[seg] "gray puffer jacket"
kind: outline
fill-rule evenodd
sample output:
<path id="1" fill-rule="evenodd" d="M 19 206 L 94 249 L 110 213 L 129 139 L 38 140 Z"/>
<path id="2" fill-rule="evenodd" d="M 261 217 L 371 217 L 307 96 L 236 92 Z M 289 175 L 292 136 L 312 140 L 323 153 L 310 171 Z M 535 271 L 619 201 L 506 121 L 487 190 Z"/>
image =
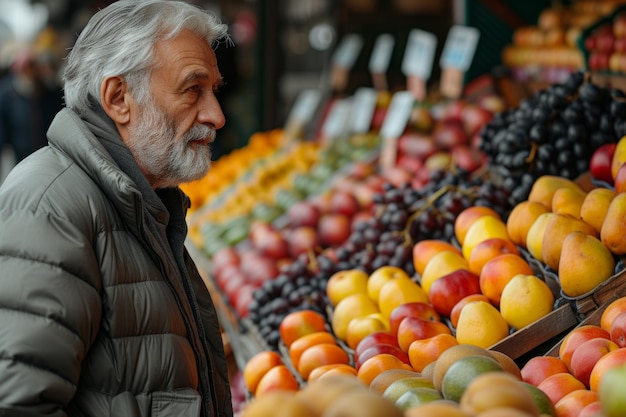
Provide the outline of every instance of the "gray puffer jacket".
<path id="1" fill-rule="evenodd" d="M 225 357 L 216 313 L 209 295 L 183 244 L 187 231 L 184 217 L 189 201 L 178 188 L 153 192 L 111 123 L 101 110 L 82 118 L 65 108 L 59 113 L 49 129 L 49 144 L 15 167 L 0 189 L 0 416 L 195 416 L 229 417 L 232 411 Z"/>

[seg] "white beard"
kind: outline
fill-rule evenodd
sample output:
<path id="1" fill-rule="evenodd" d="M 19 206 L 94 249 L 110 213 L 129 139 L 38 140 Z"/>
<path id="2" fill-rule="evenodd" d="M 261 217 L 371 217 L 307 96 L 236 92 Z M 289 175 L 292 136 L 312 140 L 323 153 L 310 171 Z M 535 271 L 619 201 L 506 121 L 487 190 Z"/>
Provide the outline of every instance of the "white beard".
<path id="1" fill-rule="evenodd" d="M 211 151 L 210 144 L 202 144 L 195 142 L 209 138 L 211 143 L 215 138 L 217 131 L 201 124 L 194 124 L 183 136 L 182 140 L 176 142 L 176 126 L 170 117 L 151 100 L 150 100 L 143 109 L 139 122 L 130 130 L 127 145 L 142 170 L 154 188 L 175 187 L 182 183 L 200 179 L 208 172 L 211 164 Z"/>

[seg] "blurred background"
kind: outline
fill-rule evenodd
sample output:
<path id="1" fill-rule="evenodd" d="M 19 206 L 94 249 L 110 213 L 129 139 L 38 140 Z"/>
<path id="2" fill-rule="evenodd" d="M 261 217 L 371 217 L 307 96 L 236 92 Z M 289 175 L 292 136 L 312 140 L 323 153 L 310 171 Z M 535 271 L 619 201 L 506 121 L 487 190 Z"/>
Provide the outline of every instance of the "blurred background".
<path id="1" fill-rule="evenodd" d="M 510 42 L 514 28 L 535 22 L 540 11 L 555 2 L 548 0 L 507 1 L 503 0 L 188 0 L 188 2 L 215 12 L 229 25 L 234 46 L 220 46 L 217 51 L 219 64 L 226 83 L 220 97 L 227 119 L 227 125 L 222 131 L 216 158 L 246 144 L 252 133 L 283 127 L 299 93 L 310 88 L 320 90 L 325 97 L 352 94 L 356 88 L 373 84 L 368 67 L 368 58 L 379 35 L 387 32 L 395 38 L 395 45 L 386 76 L 389 90 L 406 88 L 401 68 L 402 56 L 409 32 L 416 28 L 433 33 L 439 38 L 437 48 L 440 53 L 449 28 L 456 23 L 480 26 L 481 36 L 478 50 L 467 77 L 482 73 L 498 64 L 502 47 Z M 36 62 L 45 62 L 49 71 L 55 72 L 59 83 L 65 55 L 91 15 L 112 2 L 105 0 L 0 0 L 0 70 L 3 76 L 10 71 L 21 50 L 28 49 Z M 338 88 L 330 82 L 333 53 L 345 35 L 358 33 L 363 41 L 362 51 L 351 70 L 347 83 Z M 12 151 L 5 146 L 2 150 L 4 164 L 0 164 L 0 181 L 11 167 Z M 438 68 L 435 64 L 432 78 L 436 80 Z"/>

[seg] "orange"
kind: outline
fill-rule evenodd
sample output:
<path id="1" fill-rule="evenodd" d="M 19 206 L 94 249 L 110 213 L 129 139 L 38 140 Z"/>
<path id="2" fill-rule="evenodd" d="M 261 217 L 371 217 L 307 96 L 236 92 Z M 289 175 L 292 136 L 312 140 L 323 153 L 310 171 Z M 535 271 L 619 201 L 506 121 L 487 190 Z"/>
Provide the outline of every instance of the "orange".
<path id="1" fill-rule="evenodd" d="M 273 391 L 299 391 L 299 386 L 298 381 L 291 371 L 284 365 L 277 365 L 269 370 L 260 380 L 254 393 L 255 397 L 262 397 L 263 395 Z"/>
<path id="2" fill-rule="evenodd" d="M 458 345 L 458 342 L 454 336 L 450 334 L 443 333 L 426 339 L 419 339 L 415 340 L 409 345 L 408 354 L 411 365 L 415 371 L 420 372 L 429 364 L 435 361 L 444 351 L 453 346 Z"/>
<path id="3" fill-rule="evenodd" d="M 332 364 L 349 364 L 350 360 L 346 351 L 336 344 L 332 343 L 321 343 L 310 347 L 302 352 L 297 369 L 301 377 L 306 381 L 313 369 L 323 365 Z"/>
<path id="4" fill-rule="evenodd" d="M 267 350 L 258 352 L 247 361 L 242 372 L 245 384 L 250 393 L 254 394 L 261 379 L 269 370 L 276 366 L 284 364 L 281 355 L 274 351 Z"/>
<path id="5" fill-rule="evenodd" d="M 611 324 L 617 316 L 621 313 L 626 311 L 626 297 L 620 297 L 610 302 L 602 313 L 600 321 L 600 327 L 606 331 L 610 331 Z"/>
<path id="6" fill-rule="evenodd" d="M 397 357 L 391 354 L 383 353 L 372 356 L 363 363 L 358 370 L 357 376 L 365 385 L 369 386 L 373 379 L 381 373 L 391 369 L 400 369 L 413 370 L 411 366 L 406 364 Z"/>
<path id="7" fill-rule="evenodd" d="M 314 345 L 325 343 L 337 344 L 336 340 L 330 332 L 325 331 L 321 331 L 302 336 L 294 341 L 288 349 L 291 362 L 294 368 L 297 369 L 300 358 L 303 352 L 308 348 Z"/>
<path id="8" fill-rule="evenodd" d="M 357 374 L 356 368 L 348 364 L 336 363 L 319 366 L 313 369 L 310 373 L 308 378 L 307 383 L 313 382 L 321 378 L 339 374 L 353 376 L 356 378 Z"/>
<path id="9" fill-rule="evenodd" d="M 281 322 L 279 326 L 279 332 L 281 340 L 287 348 L 297 339 L 307 334 L 326 330 L 326 319 L 322 314 L 312 310 L 305 309 L 292 312 L 286 315 Z"/>

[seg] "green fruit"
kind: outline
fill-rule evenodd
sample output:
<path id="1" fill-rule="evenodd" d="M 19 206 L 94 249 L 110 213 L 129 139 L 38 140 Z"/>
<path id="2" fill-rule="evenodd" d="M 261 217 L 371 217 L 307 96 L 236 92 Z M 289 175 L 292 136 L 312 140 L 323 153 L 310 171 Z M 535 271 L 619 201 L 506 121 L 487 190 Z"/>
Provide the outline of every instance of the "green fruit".
<path id="1" fill-rule="evenodd" d="M 421 387 L 423 388 L 416 388 L 408 390 L 395 401 L 395 405 L 403 411 L 405 411 L 410 408 L 422 405 L 435 400 L 442 400 L 443 398 L 438 390 L 431 388 Z"/>
<path id="2" fill-rule="evenodd" d="M 599 400 L 601 403 L 604 414 L 608 417 L 621 417 L 626 415 L 626 365 L 622 365 L 611 369 L 607 370 L 603 376 L 598 389 Z"/>
<path id="3" fill-rule="evenodd" d="M 457 402 L 459 402 L 465 390 L 472 380 L 481 374 L 494 371 L 504 371 L 495 359 L 485 356 L 468 356 L 459 359 L 450 366 L 443 377 L 441 391 L 444 398 Z"/>
<path id="4" fill-rule="evenodd" d="M 546 393 L 532 384 L 521 381 L 519 383 L 527 389 L 530 393 L 541 415 L 556 417 L 556 411 L 554 405 Z"/>
<path id="5" fill-rule="evenodd" d="M 405 377 L 392 382 L 385 390 L 382 395 L 384 397 L 395 403 L 406 391 L 418 388 L 434 388 L 433 381 L 429 378 L 421 376 L 415 376 L 411 377 Z"/>

